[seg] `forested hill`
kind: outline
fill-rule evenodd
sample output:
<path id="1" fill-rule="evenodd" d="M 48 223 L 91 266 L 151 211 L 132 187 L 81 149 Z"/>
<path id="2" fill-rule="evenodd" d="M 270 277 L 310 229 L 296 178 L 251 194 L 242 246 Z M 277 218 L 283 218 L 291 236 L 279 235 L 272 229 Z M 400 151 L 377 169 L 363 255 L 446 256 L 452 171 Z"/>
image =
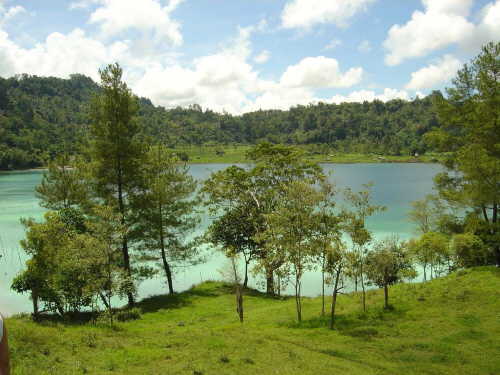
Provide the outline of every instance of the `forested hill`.
<path id="1" fill-rule="evenodd" d="M 287 111 L 275 110 L 259 111 L 237 116 L 205 110 L 196 105 L 186 108 L 166 109 L 154 106 L 149 99 L 140 98 L 139 120 L 143 125 L 145 135 L 164 140 L 172 147 L 189 144 L 224 144 L 235 143 L 252 144 L 264 141 L 276 143 L 307 144 L 328 144 L 339 152 L 376 153 L 392 155 L 401 155 L 426 152 L 422 135 L 438 124 L 431 97 L 411 101 L 395 100 L 384 103 L 380 101 L 369 103 L 319 104 L 295 107 Z M 70 79 L 49 78 L 24 75 L 7 79 L 0 78 L 0 170 L 41 166 L 47 160 L 63 150 L 74 152 L 89 122 L 88 104 L 92 94 L 99 90 L 99 86 L 88 77 L 74 74 Z"/>

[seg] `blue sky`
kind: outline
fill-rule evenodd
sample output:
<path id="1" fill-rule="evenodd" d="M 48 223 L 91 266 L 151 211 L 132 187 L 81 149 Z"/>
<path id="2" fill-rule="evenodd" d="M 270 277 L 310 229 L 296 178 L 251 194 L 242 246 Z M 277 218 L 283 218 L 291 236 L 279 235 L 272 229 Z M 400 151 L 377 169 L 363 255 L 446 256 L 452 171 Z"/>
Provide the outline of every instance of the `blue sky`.
<path id="1" fill-rule="evenodd" d="M 41 1 L 0 0 L 0 76 L 7 77 L 22 73 L 46 76 L 68 77 L 71 73 L 82 73 L 98 80 L 98 68 L 117 60 L 124 68 L 126 81 L 137 94 L 151 98 L 155 104 L 169 107 L 196 103 L 213 110 L 240 113 L 259 109 L 277 108 L 286 109 L 294 105 L 318 102 L 409 99 L 446 87 L 459 68 L 478 53 L 483 43 L 500 40 L 500 0 L 165 0 L 59 0 Z"/>

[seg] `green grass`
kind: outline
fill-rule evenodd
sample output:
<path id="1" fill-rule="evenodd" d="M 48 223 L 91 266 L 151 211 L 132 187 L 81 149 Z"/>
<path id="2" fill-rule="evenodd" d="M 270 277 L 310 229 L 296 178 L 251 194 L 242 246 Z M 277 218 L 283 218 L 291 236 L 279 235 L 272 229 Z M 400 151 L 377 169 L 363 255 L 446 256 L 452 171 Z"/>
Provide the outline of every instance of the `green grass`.
<path id="1" fill-rule="evenodd" d="M 417 162 L 424 163 L 436 162 L 441 157 L 437 154 L 428 154 L 417 157 L 413 157 L 405 155 L 401 156 L 387 156 L 371 154 L 353 154 L 335 153 L 321 154 L 309 151 L 315 149 L 307 146 L 296 146 L 306 151 L 306 159 L 323 163 L 413 163 Z M 248 162 L 245 156 L 246 153 L 252 146 L 240 145 L 231 145 L 229 146 L 196 146 L 178 147 L 171 150 L 175 152 L 184 152 L 188 154 L 190 163 L 244 163 Z M 223 152 L 223 154 L 216 154 L 218 150 Z"/>
<path id="2" fill-rule="evenodd" d="M 320 317 L 320 299 L 305 299 L 303 310 L 305 321 L 300 325 L 295 323 L 294 299 L 272 299 L 251 291 L 245 297 L 245 323 L 240 325 L 235 310 L 234 297 L 228 287 L 216 282 L 207 282 L 174 297 L 160 296 L 141 301 L 140 306 L 143 313 L 141 319 L 117 324 L 114 329 L 101 325 L 48 322 L 35 324 L 26 318 L 8 318 L 14 370 L 14 374 L 228 374 L 378 374 L 383 375 L 440 374 L 499 374 L 500 365 L 500 268 L 485 267 L 461 272 L 423 284 L 402 284 L 390 288 L 390 299 L 395 309 L 387 311 L 382 310 L 383 296 L 379 290 L 368 292 L 368 312 L 362 315 L 358 293 L 341 296 L 339 303 L 338 327 L 334 332 L 327 329 L 328 320 Z"/>

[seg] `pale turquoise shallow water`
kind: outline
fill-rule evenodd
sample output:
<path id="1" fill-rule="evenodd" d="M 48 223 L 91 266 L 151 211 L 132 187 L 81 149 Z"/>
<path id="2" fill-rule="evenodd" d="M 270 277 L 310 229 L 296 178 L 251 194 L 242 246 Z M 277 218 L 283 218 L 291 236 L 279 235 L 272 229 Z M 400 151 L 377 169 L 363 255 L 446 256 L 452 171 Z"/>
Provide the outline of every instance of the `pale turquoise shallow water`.
<path id="1" fill-rule="evenodd" d="M 413 236 L 414 226 L 408 222 L 406 216 L 412 201 L 422 198 L 433 191 L 433 177 L 441 170 L 438 165 L 428 164 L 326 164 L 322 166 L 328 173 L 333 172 L 332 179 L 341 187 L 349 187 L 361 190 L 363 183 L 374 182 L 374 203 L 387 206 L 388 210 L 370 219 L 368 225 L 378 239 L 391 234 L 397 234 L 403 239 Z M 27 296 L 19 295 L 10 290 L 11 279 L 23 268 L 25 257 L 19 246 L 19 240 L 23 238 L 24 232 L 19 220 L 22 217 L 33 217 L 40 220 L 44 211 L 39 205 L 33 189 L 41 181 L 42 171 L 28 171 L 25 172 L 0 173 L 0 248 L 3 256 L 0 260 L 0 312 L 8 314 L 31 310 L 31 305 Z M 219 252 L 208 255 L 208 261 L 204 264 L 178 271 L 175 278 L 175 287 L 178 292 L 204 280 L 221 278 L 219 271 L 225 263 L 224 257 Z M 163 278 L 158 278 L 142 283 L 139 289 L 140 298 L 165 292 Z M 203 165 L 191 165 L 190 170 L 193 176 L 200 181 L 206 179 L 212 172 L 225 168 L 228 164 L 205 164 Z M 320 293 L 320 273 L 309 273 L 304 277 L 303 290 L 305 295 L 314 296 Z M 211 220 L 205 215 L 198 231 L 203 231 Z M 259 280 L 252 279 L 251 283 L 255 286 Z"/>

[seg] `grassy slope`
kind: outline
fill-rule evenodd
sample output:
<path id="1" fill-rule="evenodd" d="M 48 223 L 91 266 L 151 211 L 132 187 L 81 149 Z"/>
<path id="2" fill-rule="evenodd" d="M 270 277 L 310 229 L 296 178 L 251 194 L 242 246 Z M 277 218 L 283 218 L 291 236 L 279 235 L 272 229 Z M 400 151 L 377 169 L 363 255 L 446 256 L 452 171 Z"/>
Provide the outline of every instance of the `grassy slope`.
<path id="1" fill-rule="evenodd" d="M 186 152 L 190 158 L 189 163 L 243 163 L 247 162 L 245 154 L 251 146 L 228 146 L 224 147 L 214 146 L 202 146 L 180 147 L 171 150 L 177 152 Z M 401 163 L 410 162 L 418 162 L 425 163 L 434 162 L 439 159 L 439 154 L 427 154 L 417 158 L 408 156 L 382 156 L 370 154 L 346 154 L 336 153 L 327 155 L 319 154 L 313 154 L 308 156 L 309 160 L 326 163 L 378 163 L 397 162 Z M 215 150 L 220 150 L 224 151 L 224 155 L 217 155 Z M 305 146 L 297 146 L 300 148 Z"/>
<path id="2" fill-rule="evenodd" d="M 327 321 L 319 318 L 320 299 L 306 299 L 304 303 L 305 322 L 300 326 L 294 323 L 294 301 L 265 298 L 257 293 L 245 297 L 246 322 L 242 325 L 237 321 L 233 297 L 221 283 L 206 283 L 174 297 L 157 297 L 141 302 L 144 314 L 141 320 L 117 324 L 115 329 L 89 325 L 70 325 L 51 323 L 37 325 L 25 319 L 13 318 L 8 320 L 13 356 L 14 374 L 208 374 L 382 374 L 387 375 L 436 374 L 499 374 L 500 361 L 500 269 L 489 267 L 458 273 L 423 284 L 400 284 L 390 290 L 394 310 L 386 313 L 381 309 L 382 295 L 380 291 L 371 291 L 368 298 L 369 312 L 365 315 L 359 313 L 359 295 L 348 295 L 340 297 L 338 330 L 332 332 L 326 328 Z"/>

